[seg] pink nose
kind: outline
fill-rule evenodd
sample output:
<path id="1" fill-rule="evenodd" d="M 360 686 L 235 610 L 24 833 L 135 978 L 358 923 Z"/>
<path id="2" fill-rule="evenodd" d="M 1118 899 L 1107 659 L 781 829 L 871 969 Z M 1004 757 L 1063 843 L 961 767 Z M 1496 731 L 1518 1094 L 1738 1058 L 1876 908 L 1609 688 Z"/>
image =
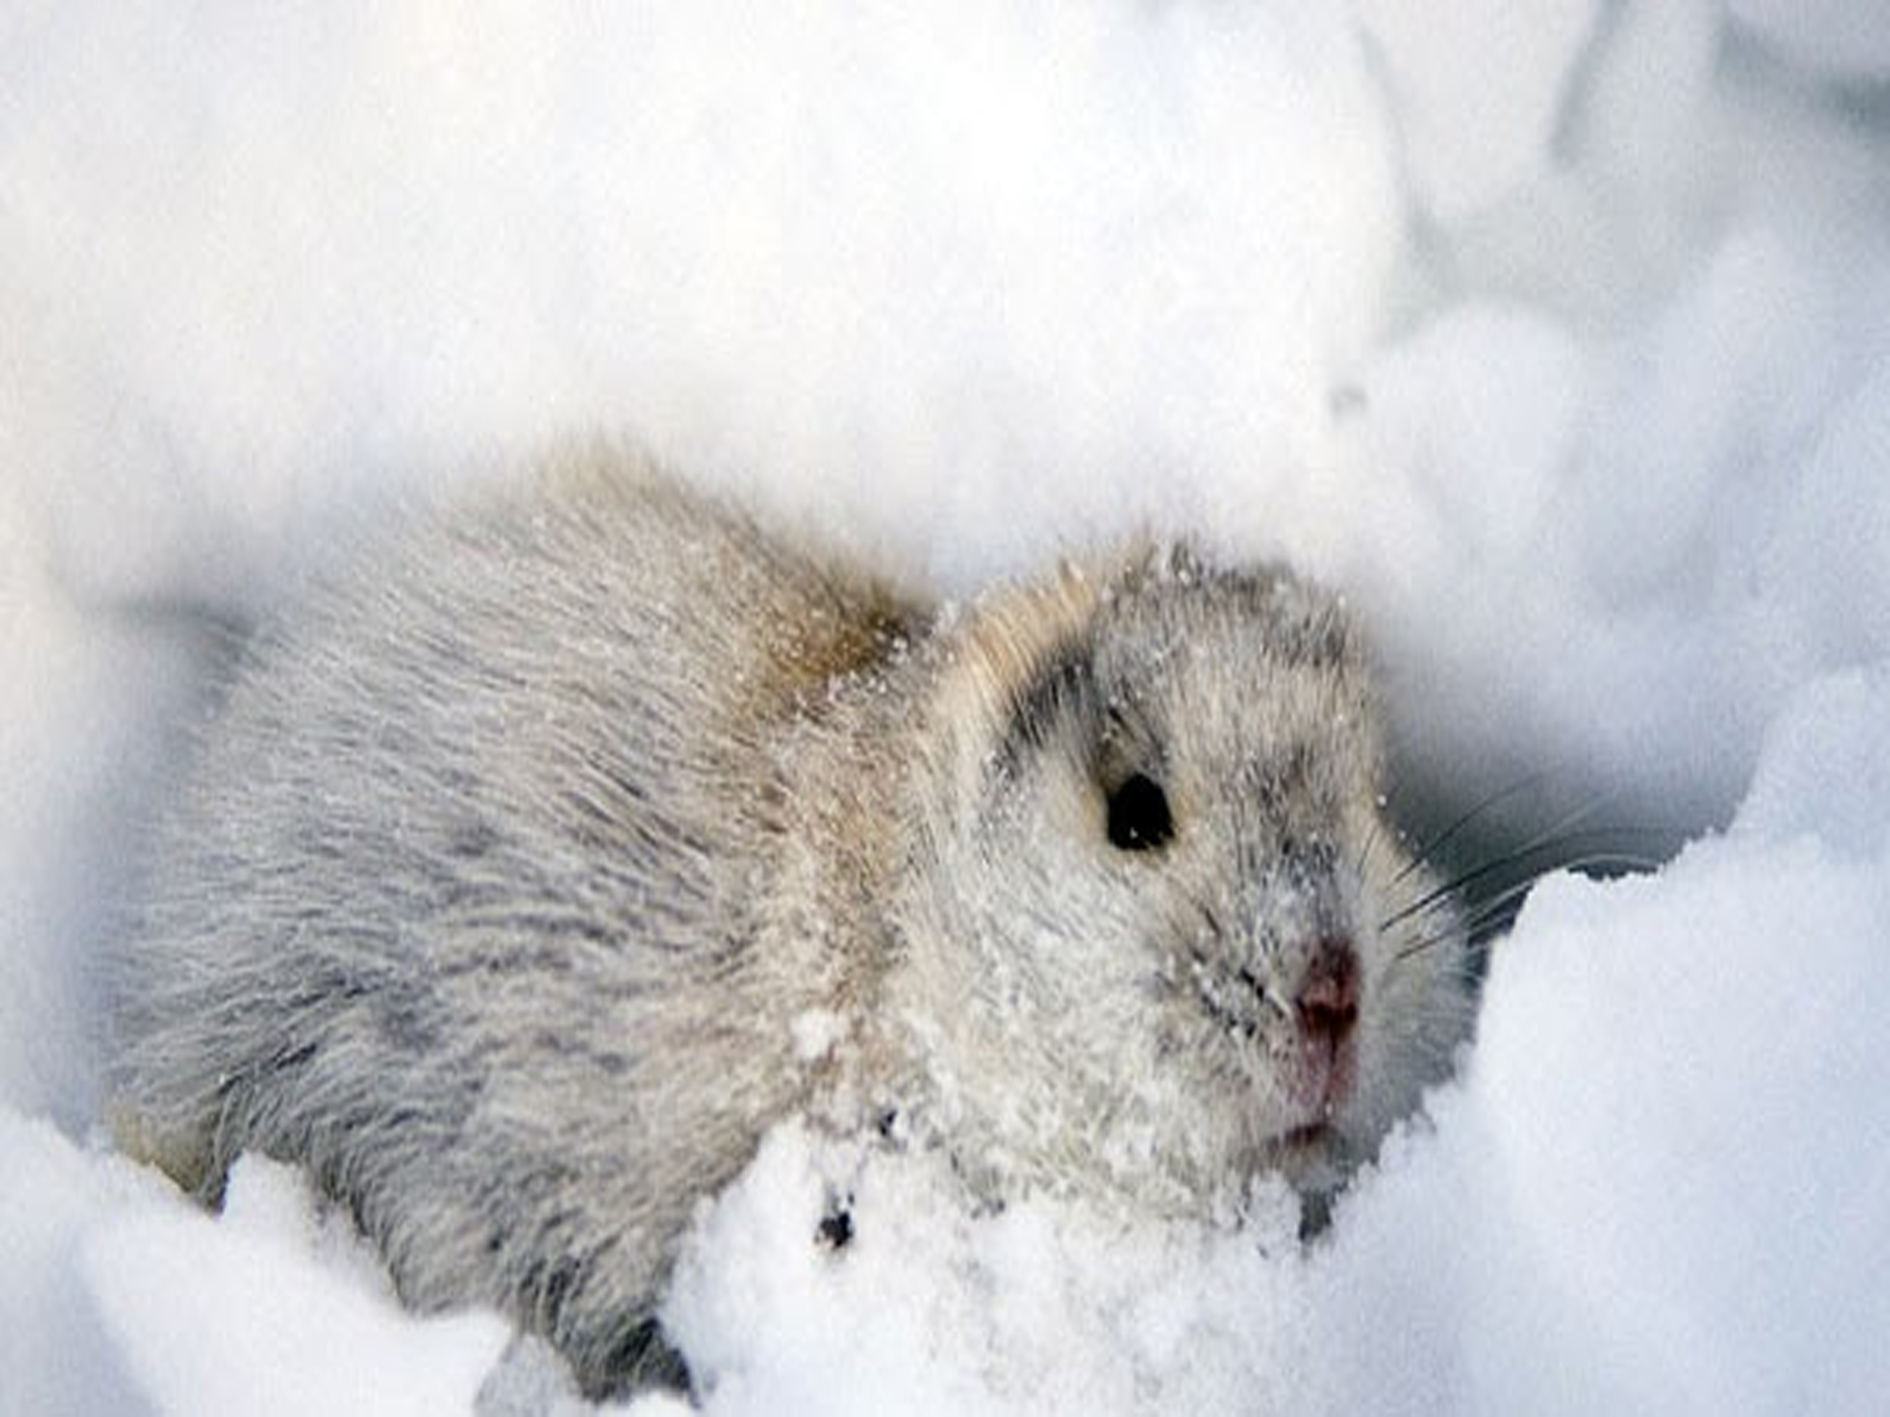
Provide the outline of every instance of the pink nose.
<path id="1" fill-rule="evenodd" d="M 1351 941 L 1342 935 L 1320 939 L 1302 978 L 1294 1000 L 1295 1012 L 1301 1032 L 1310 1040 L 1322 1041 L 1335 1050 L 1347 1040 L 1358 1019 L 1359 960 Z"/>

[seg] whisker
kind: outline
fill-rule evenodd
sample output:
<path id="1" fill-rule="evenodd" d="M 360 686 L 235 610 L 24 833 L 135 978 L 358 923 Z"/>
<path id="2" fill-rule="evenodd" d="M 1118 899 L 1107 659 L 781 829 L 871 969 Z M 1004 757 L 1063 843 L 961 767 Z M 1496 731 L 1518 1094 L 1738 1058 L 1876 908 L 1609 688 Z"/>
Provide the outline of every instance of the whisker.
<path id="1" fill-rule="evenodd" d="M 1516 912 L 1508 908 L 1532 886 L 1537 878 L 1505 891 L 1503 900 L 1488 902 L 1462 916 L 1451 916 L 1428 933 L 1419 936 L 1394 952 L 1392 958 L 1394 963 L 1416 957 L 1438 946 L 1460 938 L 1473 947 L 1480 947 L 1502 932 L 1513 919 Z"/>
<path id="2" fill-rule="evenodd" d="M 1500 890 L 1477 897 L 1471 912 L 1473 918 L 1487 918 L 1524 895 L 1548 875 L 1561 871 L 1628 872 L 1652 873 L 1663 864 L 1661 857 L 1615 849 L 1599 849 L 1568 857 L 1559 857 Z M 1598 832 L 1569 836 L 1555 845 L 1565 846 L 1602 833 Z M 1607 831 L 1608 836 L 1633 835 L 1637 833 L 1623 829 Z M 1647 834 L 1654 834 L 1654 829 L 1647 829 Z"/>
<path id="3" fill-rule="evenodd" d="M 1600 800 L 1575 810 L 1513 850 L 1463 872 L 1406 904 L 1380 923 L 1380 929 L 1388 929 L 1437 902 L 1462 891 L 1466 887 L 1550 850 L 1564 850 L 1584 841 L 1610 843 L 1639 836 L 1671 842 L 1676 834 L 1657 828 L 1608 827 L 1573 833 L 1567 829 L 1600 809 Z M 1618 863 L 1627 869 L 1654 869 L 1659 863 L 1657 859 L 1642 858 Z M 1558 860 L 1543 869 L 1561 869 L 1567 862 Z"/>
<path id="4" fill-rule="evenodd" d="M 1378 845 L 1384 830 L 1384 818 L 1382 814 L 1374 813 L 1372 826 L 1355 860 L 1354 869 L 1355 875 L 1362 879 L 1366 874 L 1366 869 L 1374 851 Z M 1402 879 L 1403 871 L 1393 880 Z"/>
<path id="5" fill-rule="evenodd" d="M 1437 851 L 1476 821 L 1504 802 L 1539 785 L 1550 775 L 1546 768 L 1525 776 L 1479 801 L 1437 833 L 1413 849 L 1411 861 L 1391 879 L 1390 884 L 1396 885 L 1425 863 L 1433 859 Z"/>
<path id="6" fill-rule="evenodd" d="M 1662 864 L 1658 858 L 1621 851 L 1594 851 L 1552 862 L 1500 891 L 1481 899 L 1462 917 L 1394 952 L 1393 960 L 1402 960 L 1418 955 L 1456 936 L 1459 932 L 1474 944 L 1499 932 L 1516 913 L 1508 908 L 1517 903 L 1547 875 L 1561 871 L 1614 870 L 1652 872 Z M 1433 892 L 1427 908 L 1442 908 L 1447 902 L 1447 897 Z M 1392 918 L 1394 924 L 1418 912 L 1409 906 Z"/>

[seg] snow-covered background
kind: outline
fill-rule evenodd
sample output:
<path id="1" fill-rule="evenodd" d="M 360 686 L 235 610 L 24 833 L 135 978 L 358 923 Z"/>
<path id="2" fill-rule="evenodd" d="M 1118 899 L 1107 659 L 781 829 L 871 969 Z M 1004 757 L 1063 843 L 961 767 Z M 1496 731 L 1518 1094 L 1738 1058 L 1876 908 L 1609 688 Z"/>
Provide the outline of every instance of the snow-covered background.
<path id="1" fill-rule="evenodd" d="M 1685 846 L 1653 876 L 1545 881 L 1492 961 L 1481 1037 L 1463 1072 L 1350 1195 L 1325 1243 L 1303 1254 L 1263 1219 L 1241 1237 L 1118 1227 L 1068 1206 L 966 1217 L 922 1159 L 877 1163 L 860 1178 L 856 1242 L 836 1257 L 806 1243 L 821 1204 L 819 1146 L 789 1127 L 699 1229 L 670 1313 L 718 1412 L 1870 1412 L 1890 1401 L 1890 219 L 1890 14 L 1879 0 L 1523 0 L 860 4 L 850 0 L 457 6 L 403 0 L 311 6 L 16 1 L 0 13 L 0 1413 L 465 1412 L 571 1401 L 489 1314 L 420 1321 L 399 1311 L 372 1256 L 280 1167 L 245 1162 L 214 1221 L 99 1142 L 86 962 L 128 881 L 131 840 L 208 660 L 198 610 L 250 614 L 347 513 L 402 483 L 443 483 L 581 429 L 631 432 L 697 475 L 955 593 L 1124 530 L 1193 528 L 1227 552 L 1289 555 L 1344 585 L 1380 642 L 1408 806 L 1436 818 L 1520 783 L 1483 843 L 1495 851 L 1581 807 Z"/>

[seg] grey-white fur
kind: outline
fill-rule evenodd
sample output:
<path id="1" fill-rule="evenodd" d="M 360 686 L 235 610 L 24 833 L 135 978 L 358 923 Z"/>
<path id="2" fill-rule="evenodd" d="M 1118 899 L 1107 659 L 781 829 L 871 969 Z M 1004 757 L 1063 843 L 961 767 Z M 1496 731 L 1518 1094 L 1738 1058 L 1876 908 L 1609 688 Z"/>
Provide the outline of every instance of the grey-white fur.
<path id="1" fill-rule="evenodd" d="M 672 1370 L 651 1316 L 691 1208 L 742 1169 L 766 1126 L 792 1113 L 943 1149 L 987 1199 L 1046 1189 L 1202 1219 L 1235 1214 L 1256 1174 L 1277 1167 L 1310 1192 L 1330 1191 L 1443 1069 L 1469 1018 L 1462 932 L 1445 900 L 1380 927 L 1435 886 L 1380 817 L 1376 715 L 1353 631 L 1335 600 L 1280 570 L 1210 571 L 1185 554 L 1145 551 L 944 612 L 912 604 L 618 455 L 573 456 L 524 483 L 397 520 L 258 637 L 204 736 L 199 762 L 154 844 L 149 903 L 114 959 L 113 1085 L 119 1135 L 208 1199 L 246 1147 L 304 1163 L 384 1250 L 403 1298 L 420 1308 L 489 1302 L 559 1345 L 594 1394 Z M 1342 1080 L 1331 1082 L 1294 1013 L 1322 950 L 1351 958 Z M 1136 850 L 1111 841 L 1111 796 L 1136 774 L 1160 785 L 1171 831 Z"/>

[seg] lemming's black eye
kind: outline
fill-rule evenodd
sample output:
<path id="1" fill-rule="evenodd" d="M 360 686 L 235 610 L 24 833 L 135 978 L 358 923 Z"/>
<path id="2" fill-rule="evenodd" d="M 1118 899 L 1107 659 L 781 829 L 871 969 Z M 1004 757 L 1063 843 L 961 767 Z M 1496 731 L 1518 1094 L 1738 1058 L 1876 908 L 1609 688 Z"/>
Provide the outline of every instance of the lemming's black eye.
<path id="1" fill-rule="evenodd" d="M 1126 779 L 1107 796 L 1107 835 L 1113 846 L 1126 851 L 1144 851 L 1163 847 L 1173 837 L 1173 822 L 1167 798 L 1161 786 L 1144 774 L 1136 773 Z"/>

